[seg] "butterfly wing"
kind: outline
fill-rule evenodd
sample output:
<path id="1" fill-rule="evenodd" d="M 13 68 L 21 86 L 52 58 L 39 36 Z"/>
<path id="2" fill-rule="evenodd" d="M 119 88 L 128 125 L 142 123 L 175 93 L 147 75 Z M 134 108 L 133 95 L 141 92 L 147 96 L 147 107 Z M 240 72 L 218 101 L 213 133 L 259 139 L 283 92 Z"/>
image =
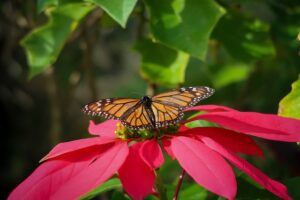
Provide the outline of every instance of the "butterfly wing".
<path id="1" fill-rule="evenodd" d="M 167 126 L 171 124 L 178 123 L 182 119 L 183 115 L 183 110 L 188 107 L 192 106 L 196 104 L 200 101 L 210 96 L 214 93 L 214 89 L 204 86 L 198 87 L 183 87 L 177 90 L 174 90 L 156 95 L 152 97 L 152 109 L 155 116 L 156 126 L 159 127 Z"/>
<path id="2" fill-rule="evenodd" d="M 107 119 L 121 119 L 121 118 L 127 111 L 132 109 L 138 104 L 140 100 L 139 99 L 121 98 L 111 98 L 107 99 L 103 99 L 96 102 L 93 102 L 88 104 L 84 106 L 83 111 L 85 113 L 89 115 L 96 116 L 101 116 Z"/>
<path id="3" fill-rule="evenodd" d="M 182 110 L 188 107 L 192 106 L 196 104 L 200 101 L 211 96 L 214 92 L 214 89 L 205 86 L 201 86 L 199 87 L 183 87 L 177 90 L 174 90 L 156 95 L 152 97 L 152 101 L 155 102 L 174 106 L 179 108 Z"/>
<path id="4" fill-rule="evenodd" d="M 128 127 L 136 130 L 141 128 L 150 129 L 167 126 L 171 124 L 177 123 L 182 119 L 183 115 L 182 109 L 183 110 L 188 107 L 192 106 L 196 104 L 203 99 L 207 98 L 213 94 L 214 90 L 208 87 L 202 86 L 204 87 L 185 87 L 156 95 L 151 98 L 151 107 L 145 105 L 140 99 L 114 98 L 100 100 L 86 105 L 82 110 L 89 115 L 96 116 L 101 116 L 109 119 L 111 118 L 120 120 L 124 125 Z"/>
<path id="5" fill-rule="evenodd" d="M 152 110 L 154 115 L 155 121 L 155 126 L 156 128 L 163 127 L 178 123 L 182 118 L 183 117 L 183 113 L 179 107 L 172 105 L 162 103 L 154 102 L 153 100 L 151 107 Z"/>
<path id="6" fill-rule="evenodd" d="M 149 129 L 153 128 L 150 118 L 145 108 L 140 99 L 113 98 L 108 99 L 104 99 L 94 102 L 88 104 L 84 106 L 83 110 L 86 114 L 94 116 L 99 116 L 103 117 L 107 119 L 116 119 L 120 120 L 123 125 L 130 128 L 135 130 L 144 128 Z"/>

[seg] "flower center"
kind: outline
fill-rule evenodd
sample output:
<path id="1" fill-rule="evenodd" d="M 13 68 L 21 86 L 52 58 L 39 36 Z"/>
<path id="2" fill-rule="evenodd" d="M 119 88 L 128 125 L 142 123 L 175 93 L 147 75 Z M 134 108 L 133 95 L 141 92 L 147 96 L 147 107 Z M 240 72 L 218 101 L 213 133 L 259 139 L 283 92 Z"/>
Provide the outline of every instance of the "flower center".
<path id="1" fill-rule="evenodd" d="M 140 129 L 136 130 L 130 129 L 126 127 L 120 122 L 118 122 L 117 125 L 115 132 L 118 138 L 123 139 L 146 139 L 150 139 L 155 137 L 159 137 L 165 134 L 173 134 L 177 133 L 179 125 L 173 125 L 165 128 L 161 128 L 152 130 L 144 129 Z"/>

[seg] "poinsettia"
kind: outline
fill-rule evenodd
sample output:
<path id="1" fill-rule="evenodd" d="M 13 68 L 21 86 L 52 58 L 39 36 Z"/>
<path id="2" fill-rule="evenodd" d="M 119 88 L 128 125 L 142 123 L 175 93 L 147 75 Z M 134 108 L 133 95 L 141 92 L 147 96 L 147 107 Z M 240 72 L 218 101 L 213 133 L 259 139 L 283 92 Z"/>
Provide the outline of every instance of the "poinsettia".
<path id="1" fill-rule="evenodd" d="M 237 186 L 234 173 L 228 161 L 248 175 L 259 184 L 277 196 L 283 199 L 291 199 L 285 186 L 270 178 L 238 155 L 241 154 L 262 156 L 263 152 L 249 135 L 272 140 L 291 142 L 300 141 L 300 121 L 275 115 L 250 112 L 242 112 L 224 106 L 208 105 L 193 107 L 187 110 L 205 111 L 204 113 L 197 115 L 188 121 L 205 120 L 218 124 L 219 126 L 189 128 L 185 123 L 181 124 L 177 132 L 166 132 L 159 137 L 152 137 L 147 136 L 139 137 L 123 137 L 123 134 L 132 134 L 122 127 L 118 121 L 110 120 L 96 125 L 91 120 L 88 132 L 96 137 L 57 144 L 42 160 L 42 164 L 10 194 L 9 199 L 74 199 L 79 197 L 98 186 L 117 173 L 121 181 L 124 189 L 133 199 L 142 199 L 148 195 L 156 192 L 155 183 L 155 170 L 163 164 L 164 160 L 162 149 L 171 157 L 177 160 L 182 167 L 198 184 L 219 195 L 228 199 L 234 199 L 237 190 Z"/>

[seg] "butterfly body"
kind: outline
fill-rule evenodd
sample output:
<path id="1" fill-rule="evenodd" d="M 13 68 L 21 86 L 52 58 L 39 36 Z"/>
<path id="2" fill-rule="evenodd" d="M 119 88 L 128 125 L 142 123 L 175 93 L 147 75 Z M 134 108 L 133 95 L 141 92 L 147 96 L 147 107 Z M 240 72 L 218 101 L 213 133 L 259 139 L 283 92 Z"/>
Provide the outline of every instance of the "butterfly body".
<path id="1" fill-rule="evenodd" d="M 141 103 L 144 104 L 144 108 L 145 108 L 147 114 L 148 114 L 150 122 L 151 122 L 152 128 L 155 128 L 155 113 L 154 115 L 152 108 L 151 110 L 152 101 L 151 97 L 147 96 L 143 96 L 141 99 Z"/>
<path id="2" fill-rule="evenodd" d="M 140 99 L 126 98 L 117 98 L 103 99 L 96 102 L 93 102 L 84 106 L 83 111 L 89 115 L 96 116 L 101 116 L 107 119 L 118 119 L 127 127 L 135 130 L 142 129 L 154 129 L 167 126 L 178 123 L 183 117 L 183 110 L 188 107 L 195 105 L 200 101 L 212 95 L 214 91 L 213 89 L 205 86 L 201 86 L 199 87 L 185 87 L 156 95 L 152 97 L 144 96 Z"/>

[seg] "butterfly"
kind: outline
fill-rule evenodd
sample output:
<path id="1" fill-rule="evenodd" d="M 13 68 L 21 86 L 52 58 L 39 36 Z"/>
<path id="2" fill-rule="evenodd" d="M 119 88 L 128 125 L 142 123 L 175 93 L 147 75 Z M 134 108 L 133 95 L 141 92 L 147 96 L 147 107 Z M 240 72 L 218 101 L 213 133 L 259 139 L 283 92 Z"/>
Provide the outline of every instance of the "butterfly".
<path id="1" fill-rule="evenodd" d="M 143 96 L 141 99 L 129 98 L 109 98 L 90 103 L 84 106 L 82 110 L 85 113 L 92 116 L 101 116 L 107 119 L 115 119 L 120 120 L 123 125 L 133 130 L 146 129 L 155 129 L 175 124 L 181 121 L 183 117 L 183 110 L 196 104 L 200 101 L 209 97 L 214 93 L 214 89 L 206 86 L 201 86 L 197 87 L 184 87 L 155 95 L 151 97 L 147 96 Z"/>

